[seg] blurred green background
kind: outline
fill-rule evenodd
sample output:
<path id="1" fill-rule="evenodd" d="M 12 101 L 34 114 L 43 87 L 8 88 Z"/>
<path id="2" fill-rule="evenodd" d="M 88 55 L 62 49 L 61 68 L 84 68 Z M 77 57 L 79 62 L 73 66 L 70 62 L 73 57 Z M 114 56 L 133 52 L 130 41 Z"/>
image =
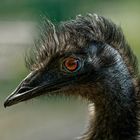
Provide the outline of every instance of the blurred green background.
<path id="1" fill-rule="evenodd" d="M 3 104 L 5 98 L 17 85 L 22 78 L 25 77 L 28 72 L 25 67 L 24 62 L 24 56 L 25 52 L 28 48 L 33 46 L 33 40 L 37 35 L 37 31 L 36 33 L 38 23 L 41 19 L 41 15 L 45 14 L 51 20 L 56 23 L 63 20 L 68 20 L 75 17 L 75 15 L 79 14 L 94 13 L 105 16 L 111 19 L 119 25 L 121 25 L 128 41 L 132 47 L 137 56 L 140 62 L 140 41 L 139 37 L 140 27 L 140 0 L 117 0 L 119 1 L 111 0 L 44 0 L 2 0 L 0 4 L 0 140 L 59 140 L 71 140 L 75 138 L 73 137 L 79 136 L 84 129 L 87 117 L 87 105 L 86 103 L 76 99 L 71 99 L 49 98 L 45 97 L 34 99 L 31 101 L 18 104 L 9 108 L 4 109 Z"/>

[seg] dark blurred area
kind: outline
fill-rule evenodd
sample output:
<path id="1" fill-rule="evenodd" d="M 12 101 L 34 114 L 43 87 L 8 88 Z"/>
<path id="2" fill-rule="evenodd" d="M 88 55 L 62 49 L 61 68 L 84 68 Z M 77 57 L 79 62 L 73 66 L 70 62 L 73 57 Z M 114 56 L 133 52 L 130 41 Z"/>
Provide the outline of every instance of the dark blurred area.
<path id="1" fill-rule="evenodd" d="M 37 27 L 43 15 L 46 15 L 52 22 L 57 23 L 61 21 L 68 20 L 74 18 L 79 14 L 85 15 L 88 13 L 96 13 L 104 16 L 113 20 L 114 22 L 122 27 L 126 37 L 133 50 L 137 56 L 140 63 L 140 41 L 139 37 L 140 27 L 140 1 L 138 0 L 130 1 L 132 0 L 117 0 L 119 1 L 111 0 L 84 0 L 24 0 L 4 0 L 0 2 L 0 140 L 45 140 L 67 140 L 72 140 L 74 137 L 79 136 L 84 129 L 87 117 L 87 103 L 83 102 L 80 100 L 72 98 L 68 99 L 56 97 L 49 98 L 45 97 L 34 99 L 31 101 L 25 103 L 21 103 L 6 109 L 3 106 L 4 99 L 9 95 L 23 77 L 25 77 L 28 72 L 24 64 L 24 57 L 25 53 L 29 48 L 33 46 L 34 40 L 37 36 Z"/>

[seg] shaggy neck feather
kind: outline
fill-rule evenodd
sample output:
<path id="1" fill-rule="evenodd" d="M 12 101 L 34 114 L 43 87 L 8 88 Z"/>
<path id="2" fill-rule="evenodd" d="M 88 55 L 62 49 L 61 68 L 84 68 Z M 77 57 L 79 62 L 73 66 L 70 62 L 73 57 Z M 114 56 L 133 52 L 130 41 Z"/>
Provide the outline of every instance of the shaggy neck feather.
<path id="1" fill-rule="evenodd" d="M 101 81 L 100 82 L 101 87 L 105 87 L 98 97 L 98 99 L 93 100 L 94 104 L 94 113 L 91 112 L 90 117 L 90 125 L 88 130 L 85 134 L 83 138 L 83 140 L 137 140 L 138 130 L 137 109 L 137 104 L 136 100 L 134 87 L 132 82 L 131 77 L 123 61 L 119 61 L 116 65 L 108 69 L 106 68 L 103 69 L 102 74 L 103 76 Z"/>

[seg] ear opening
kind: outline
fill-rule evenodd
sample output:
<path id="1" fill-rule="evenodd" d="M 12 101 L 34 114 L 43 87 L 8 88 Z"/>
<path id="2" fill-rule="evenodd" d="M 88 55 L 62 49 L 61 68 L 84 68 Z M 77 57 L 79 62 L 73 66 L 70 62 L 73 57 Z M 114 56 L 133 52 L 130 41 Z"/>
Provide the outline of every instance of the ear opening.
<path id="1" fill-rule="evenodd" d="M 89 54 L 89 55 L 93 56 L 94 55 L 99 56 L 102 52 L 104 50 L 105 44 L 101 42 L 95 41 L 91 41 L 93 42 L 90 42 L 88 46 L 88 50 L 87 50 Z"/>

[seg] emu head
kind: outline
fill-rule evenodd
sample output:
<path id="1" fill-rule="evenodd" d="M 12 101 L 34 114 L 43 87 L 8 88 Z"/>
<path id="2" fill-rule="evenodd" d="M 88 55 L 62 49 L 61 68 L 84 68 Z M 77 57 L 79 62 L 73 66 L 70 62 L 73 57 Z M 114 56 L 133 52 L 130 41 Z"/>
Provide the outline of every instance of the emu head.
<path id="1" fill-rule="evenodd" d="M 121 71 L 125 73 L 129 71 L 132 76 L 132 80 L 138 69 L 133 69 L 136 65 L 135 63 L 136 61 L 133 55 L 124 38 L 124 36 L 120 28 L 110 21 L 100 16 L 90 14 L 84 17 L 79 16 L 74 20 L 67 21 L 62 23 L 55 28 L 53 24 L 48 21 L 45 22 L 41 37 L 37 44 L 40 47 L 35 50 L 34 57 L 26 61 L 32 72 L 24 79 L 10 96 L 6 100 L 4 106 L 8 106 L 42 95 L 65 95 L 80 96 L 96 103 L 100 103 L 105 95 L 103 91 L 107 90 L 106 89 L 106 83 L 110 83 L 116 82 L 110 78 L 114 78 L 118 77 L 118 71 Z M 128 53 L 131 57 L 127 58 Z M 127 65 L 121 65 L 125 63 Z"/>

